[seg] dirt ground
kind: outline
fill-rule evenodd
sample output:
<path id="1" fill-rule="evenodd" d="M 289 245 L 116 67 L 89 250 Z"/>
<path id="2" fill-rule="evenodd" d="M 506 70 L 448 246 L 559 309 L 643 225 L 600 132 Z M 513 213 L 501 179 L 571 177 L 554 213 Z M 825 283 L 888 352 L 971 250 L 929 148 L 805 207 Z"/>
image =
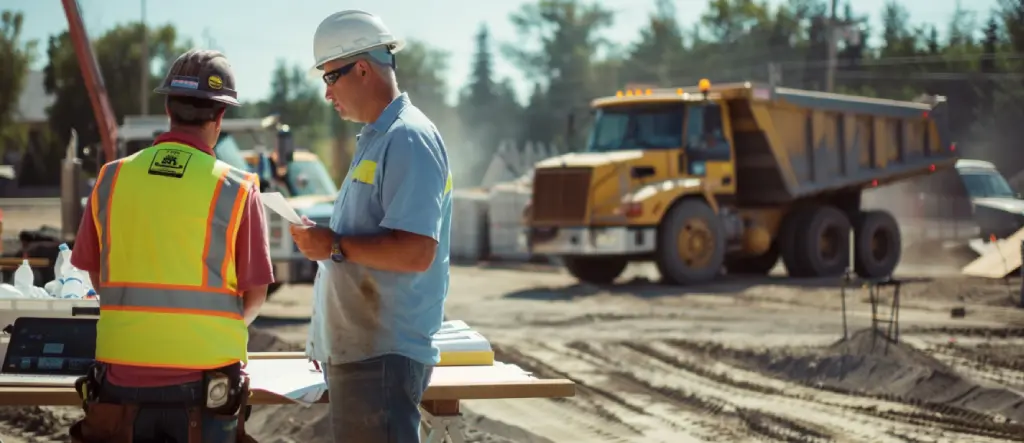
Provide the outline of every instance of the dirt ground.
<path id="1" fill-rule="evenodd" d="M 446 316 L 467 321 L 492 340 L 500 360 L 515 363 L 543 377 L 567 377 L 579 384 L 575 398 L 552 400 L 467 400 L 467 441 L 477 443 L 760 441 L 805 442 L 965 442 L 1024 441 L 1024 310 L 1014 309 L 1020 281 L 984 281 L 957 277 L 954 269 L 903 267 L 904 275 L 924 275 L 900 288 L 899 343 L 872 332 L 869 290 L 861 286 L 846 289 L 846 340 L 840 283 L 834 280 L 790 280 L 776 277 L 733 279 L 697 287 L 679 288 L 652 284 L 653 271 L 647 266 L 635 266 L 619 284 L 606 287 L 580 285 L 559 271 L 494 266 L 454 267 Z M 291 286 L 274 295 L 256 326 L 249 348 L 263 350 L 300 349 L 305 337 L 311 298 L 310 286 Z M 249 426 L 261 442 L 328 443 L 325 407 L 266 406 L 257 408 Z M 0 438 L 5 443 L 63 440 L 67 424 L 77 413 L 73 408 L 22 408 L 0 410 Z M 892 288 L 880 293 L 879 316 L 888 319 Z M 963 307 L 963 318 L 951 318 L 951 309 Z"/>

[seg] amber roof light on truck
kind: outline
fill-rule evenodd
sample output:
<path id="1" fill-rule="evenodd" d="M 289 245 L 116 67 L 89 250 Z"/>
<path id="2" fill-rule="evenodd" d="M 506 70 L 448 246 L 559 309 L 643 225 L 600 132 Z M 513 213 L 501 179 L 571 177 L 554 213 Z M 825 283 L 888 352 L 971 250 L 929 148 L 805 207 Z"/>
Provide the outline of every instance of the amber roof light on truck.
<path id="1" fill-rule="evenodd" d="M 729 83 L 714 85 L 707 79 L 701 79 L 696 87 L 654 88 L 626 88 L 618 91 L 612 96 L 602 97 L 592 100 L 591 107 L 598 107 L 611 106 L 634 103 L 694 101 L 723 98 L 743 97 L 758 100 L 769 100 L 772 96 L 771 88 L 749 82 L 735 83 Z"/>

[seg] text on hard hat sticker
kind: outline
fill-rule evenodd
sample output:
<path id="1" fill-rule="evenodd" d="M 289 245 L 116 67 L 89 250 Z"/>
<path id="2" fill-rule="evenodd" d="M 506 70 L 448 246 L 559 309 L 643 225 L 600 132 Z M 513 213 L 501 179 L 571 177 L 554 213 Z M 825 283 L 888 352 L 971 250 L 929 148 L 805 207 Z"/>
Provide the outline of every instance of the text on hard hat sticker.
<path id="1" fill-rule="evenodd" d="M 170 86 L 171 88 L 194 89 L 198 89 L 199 85 L 198 78 L 192 77 L 176 77 L 171 80 Z"/>

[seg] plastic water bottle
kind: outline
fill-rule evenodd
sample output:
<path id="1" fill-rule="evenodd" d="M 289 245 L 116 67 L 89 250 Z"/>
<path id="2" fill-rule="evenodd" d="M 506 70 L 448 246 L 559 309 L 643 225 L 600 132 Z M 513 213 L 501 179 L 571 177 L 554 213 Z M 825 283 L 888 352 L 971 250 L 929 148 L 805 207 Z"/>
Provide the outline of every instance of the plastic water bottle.
<path id="1" fill-rule="evenodd" d="M 32 289 L 34 285 L 34 274 L 28 260 L 24 259 L 22 263 L 17 269 L 14 274 L 14 287 L 25 297 L 34 297 L 33 291 Z"/>
<path id="2" fill-rule="evenodd" d="M 44 285 L 44 289 L 50 297 L 59 297 L 62 285 L 61 281 L 56 279 L 49 282 Z"/>
<path id="3" fill-rule="evenodd" d="M 65 268 L 65 264 L 70 264 L 71 255 L 71 251 L 66 243 L 62 243 L 59 247 L 59 252 L 54 264 L 54 269 L 55 280 L 59 282 L 63 279 Z"/>
<path id="4" fill-rule="evenodd" d="M 65 274 L 60 294 L 60 298 L 70 299 L 74 298 L 81 299 L 86 295 L 86 290 L 84 281 L 80 276 L 80 271 L 72 267 L 69 269 L 69 273 Z"/>
<path id="5" fill-rule="evenodd" d="M 0 299 L 17 299 L 26 297 L 19 290 L 12 285 L 5 283 L 0 283 Z"/>

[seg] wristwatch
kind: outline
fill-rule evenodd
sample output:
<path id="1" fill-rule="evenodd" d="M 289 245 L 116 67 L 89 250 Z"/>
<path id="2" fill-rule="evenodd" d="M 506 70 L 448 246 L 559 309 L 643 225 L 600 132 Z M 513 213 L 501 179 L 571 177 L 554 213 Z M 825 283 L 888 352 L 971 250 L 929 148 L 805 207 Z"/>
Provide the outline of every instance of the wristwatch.
<path id="1" fill-rule="evenodd" d="M 334 234 L 330 257 L 333 262 L 338 263 L 345 261 L 345 257 L 341 249 L 340 244 L 341 236 L 337 234 Z"/>

